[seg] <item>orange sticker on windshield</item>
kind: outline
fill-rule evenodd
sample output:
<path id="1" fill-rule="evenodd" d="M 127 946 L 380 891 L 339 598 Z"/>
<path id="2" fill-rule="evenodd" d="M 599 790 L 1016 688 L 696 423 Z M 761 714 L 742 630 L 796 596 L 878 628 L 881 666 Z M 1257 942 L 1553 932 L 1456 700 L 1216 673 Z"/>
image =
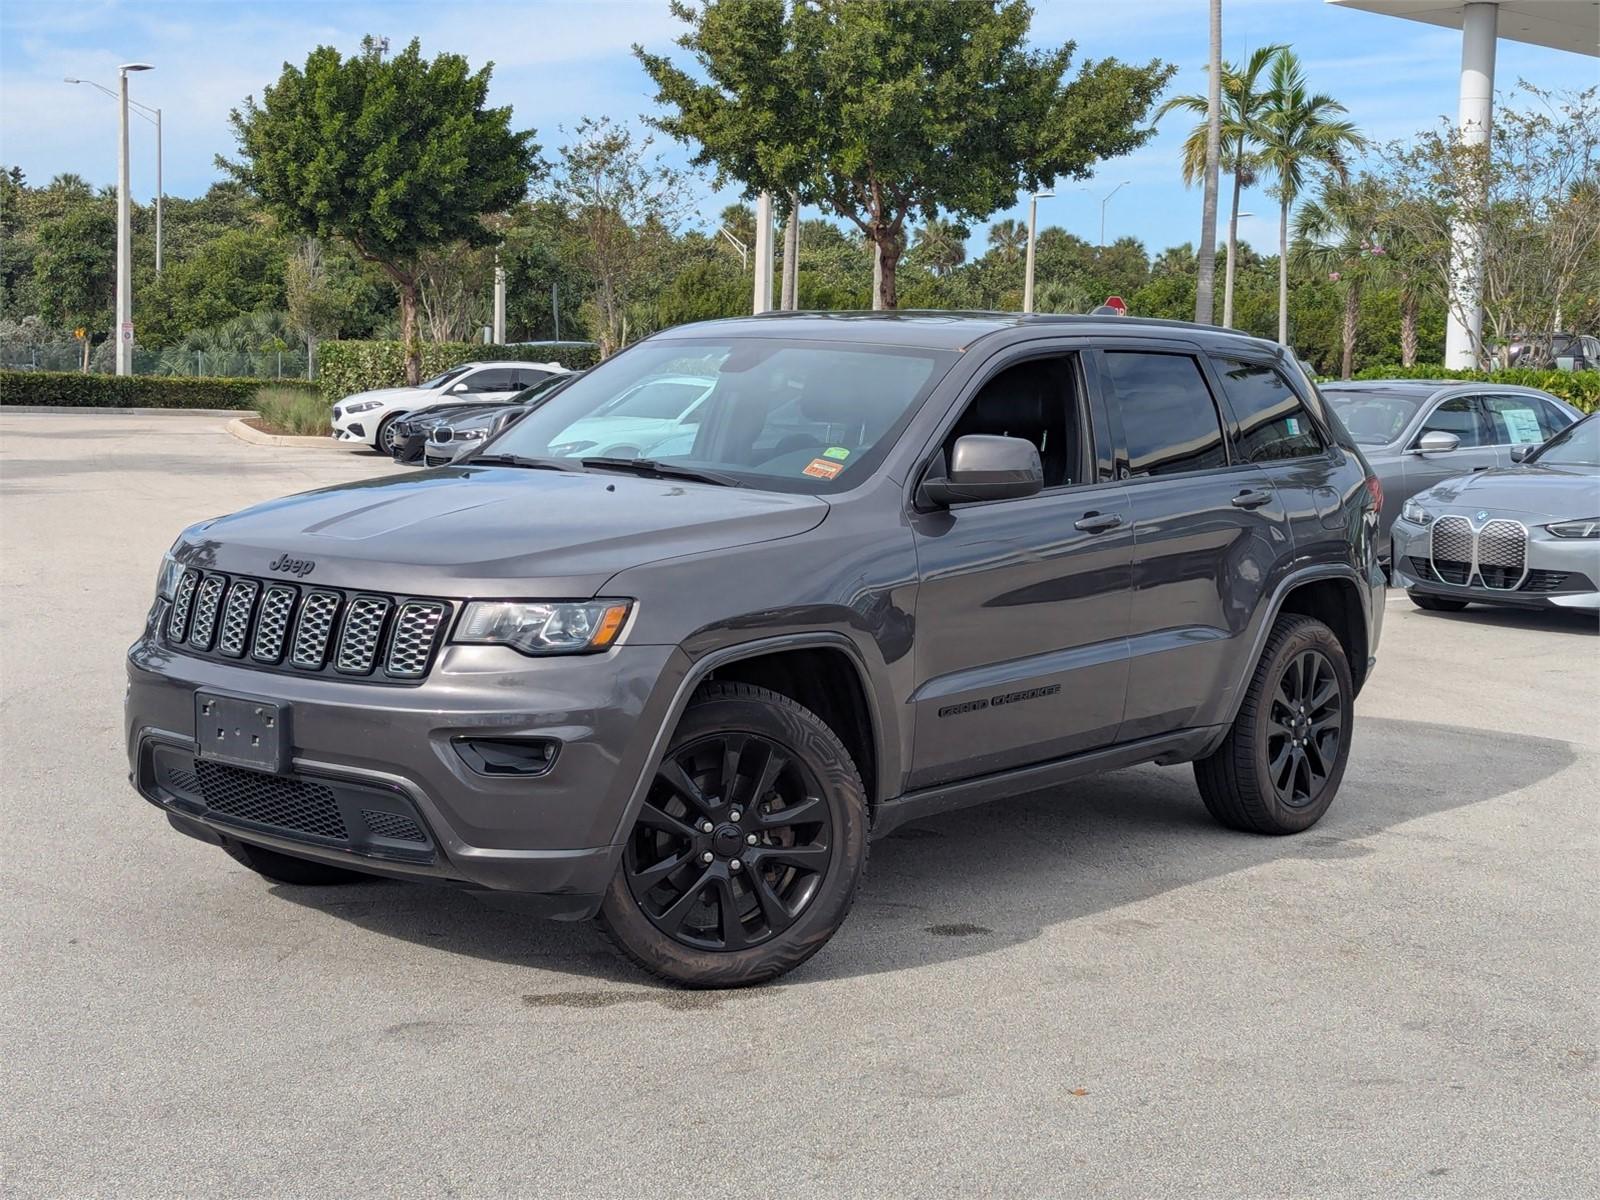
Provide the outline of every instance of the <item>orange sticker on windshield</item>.
<path id="1" fill-rule="evenodd" d="M 802 474 L 821 479 L 831 479 L 837 476 L 843 469 L 843 464 L 823 458 L 814 458 L 803 470 Z"/>

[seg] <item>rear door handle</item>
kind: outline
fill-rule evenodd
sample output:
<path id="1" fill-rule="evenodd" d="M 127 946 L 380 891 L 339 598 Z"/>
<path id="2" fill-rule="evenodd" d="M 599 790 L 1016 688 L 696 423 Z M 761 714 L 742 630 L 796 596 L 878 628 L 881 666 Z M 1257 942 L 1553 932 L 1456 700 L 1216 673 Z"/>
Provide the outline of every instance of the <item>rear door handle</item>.
<path id="1" fill-rule="evenodd" d="M 1108 531 L 1119 526 L 1123 523 L 1122 515 L 1115 513 L 1105 513 L 1089 512 L 1073 523 L 1076 530 L 1091 533 L 1098 533 Z"/>
<path id="2" fill-rule="evenodd" d="M 1258 489 L 1248 489 L 1241 492 L 1231 499 L 1231 504 L 1236 507 L 1244 509 L 1252 509 L 1262 507 L 1272 501 L 1273 495 L 1270 491 Z"/>

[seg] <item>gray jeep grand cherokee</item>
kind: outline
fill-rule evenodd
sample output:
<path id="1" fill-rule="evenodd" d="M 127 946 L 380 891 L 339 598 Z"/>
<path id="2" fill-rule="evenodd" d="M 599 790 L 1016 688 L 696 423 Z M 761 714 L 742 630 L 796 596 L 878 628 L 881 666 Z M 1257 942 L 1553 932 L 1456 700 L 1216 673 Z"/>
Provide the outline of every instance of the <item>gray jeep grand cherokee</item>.
<path id="1" fill-rule="evenodd" d="M 458 466 L 294 495 L 186 529 L 165 559 L 145 631 L 129 652 L 128 748 L 135 787 L 176 825 L 276 881 L 322 885 L 376 874 L 527 894 L 546 916 L 599 919 L 619 947 L 649 971 L 689 986 L 732 986 L 769 980 L 814 954 L 843 922 L 862 879 L 869 840 L 909 820 L 1139 762 L 1193 762 L 1203 802 L 1228 827 L 1276 835 L 1308 829 L 1333 801 L 1351 747 L 1353 701 L 1372 667 L 1384 605 L 1373 537 L 1381 495 L 1359 452 L 1291 357 L 1275 345 L 1217 329 L 1121 318 L 902 313 L 775 315 L 674 328 L 617 355 Z M 607 418 L 607 403 L 645 380 L 688 375 L 716 381 L 688 413 Z"/>

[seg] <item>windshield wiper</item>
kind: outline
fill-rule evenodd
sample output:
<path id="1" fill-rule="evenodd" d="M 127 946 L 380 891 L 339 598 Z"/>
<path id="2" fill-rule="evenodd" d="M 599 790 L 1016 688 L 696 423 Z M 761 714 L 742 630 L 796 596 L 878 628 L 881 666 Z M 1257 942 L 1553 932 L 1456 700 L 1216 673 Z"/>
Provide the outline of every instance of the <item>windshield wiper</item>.
<path id="1" fill-rule="evenodd" d="M 622 471 L 652 477 L 680 479 L 731 487 L 742 486 L 741 482 L 733 476 L 716 471 L 664 463 L 646 458 L 589 457 L 580 460 L 585 468 Z"/>
<path id="2" fill-rule="evenodd" d="M 476 455 L 461 465 L 501 465 L 532 469 L 554 470 L 564 472 L 581 472 L 582 468 L 571 460 L 548 458 L 538 458 L 506 454 Z"/>

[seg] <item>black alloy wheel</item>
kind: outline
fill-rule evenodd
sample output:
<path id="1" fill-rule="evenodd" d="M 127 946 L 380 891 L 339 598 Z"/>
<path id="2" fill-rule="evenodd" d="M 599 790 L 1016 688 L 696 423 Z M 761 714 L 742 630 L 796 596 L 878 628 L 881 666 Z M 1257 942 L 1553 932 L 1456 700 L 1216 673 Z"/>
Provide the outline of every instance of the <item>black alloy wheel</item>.
<path id="1" fill-rule="evenodd" d="M 1320 821 L 1337 794 L 1348 761 L 1353 731 L 1355 689 L 1345 647 L 1327 624 L 1307 615 L 1287 612 L 1275 620 L 1229 730 L 1215 749 L 1194 763 L 1196 781 L 1207 810 L 1225 827 L 1278 836 L 1302 832 Z"/>
<path id="2" fill-rule="evenodd" d="M 1270 701 L 1267 723 L 1268 771 L 1279 800 L 1290 808 L 1303 808 L 1313 803 L 1327 785 L 1334 765 L 1339 762 L 1343 733 L 1343 705 L 1340 684 L 1331 662 L 1317 649 L 1307 649 L 1287 660 Z"/>
<path id="3" fill-rule="evenodd" d="M 701 738 L 671 751 L 658 770 L 625 851 L 624 868 L 630 893 L 652 926 L 675 941 L 696 950 L 737 951 L 759 945 L 788 930 L 814 900 L 833 856 L 833 817 L 814 772 L 801 757 L 769 737 L 747 732 L 726 732 Z"/>

